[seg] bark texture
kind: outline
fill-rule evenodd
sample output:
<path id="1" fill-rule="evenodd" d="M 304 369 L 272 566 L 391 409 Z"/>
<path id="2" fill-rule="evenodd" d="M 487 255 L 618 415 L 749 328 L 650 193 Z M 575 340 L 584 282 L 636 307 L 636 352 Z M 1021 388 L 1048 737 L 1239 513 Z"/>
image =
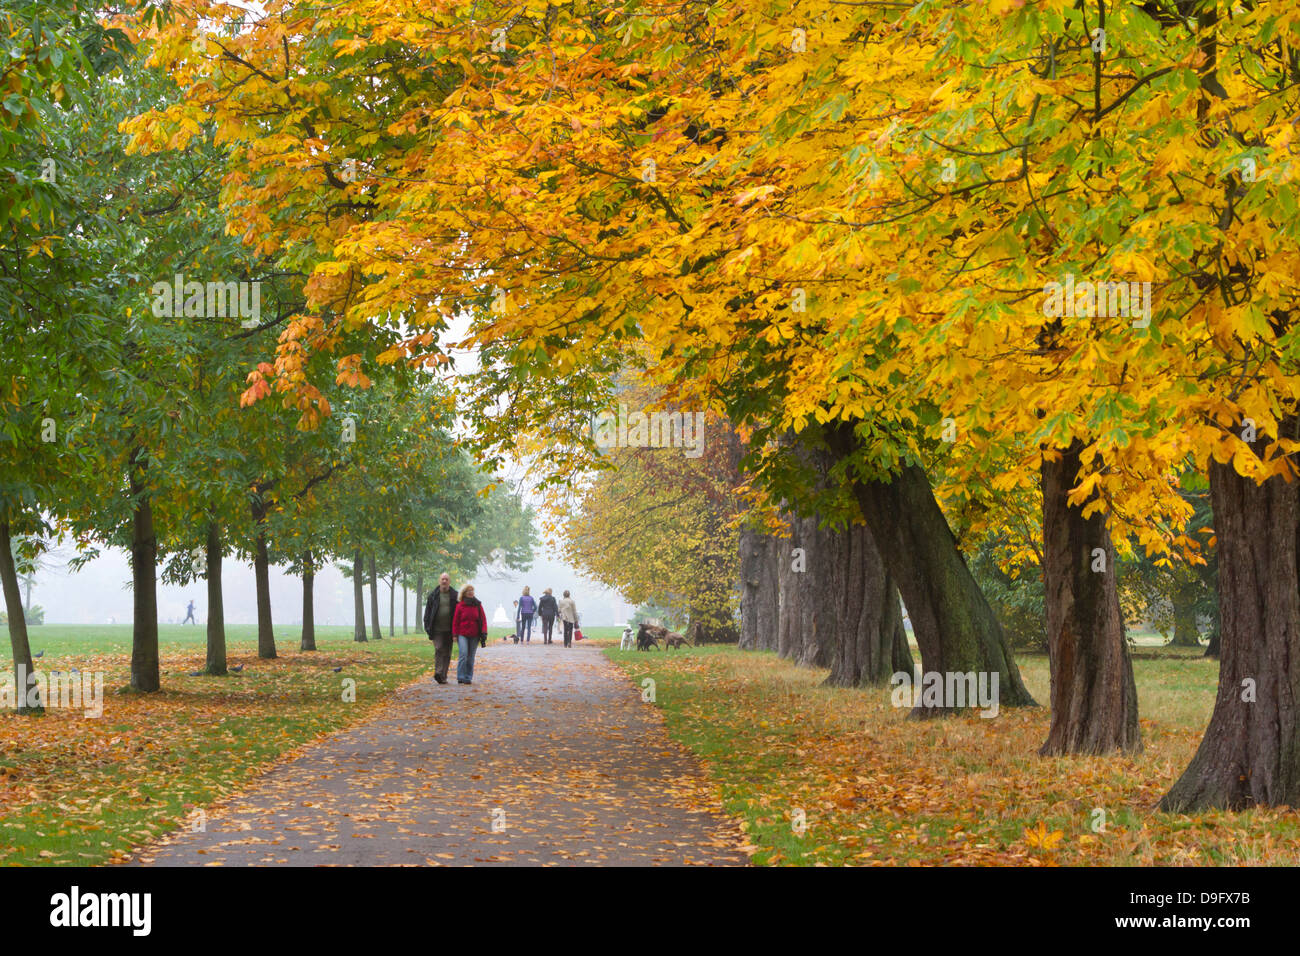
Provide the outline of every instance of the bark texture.
<path id="1" fill-rule="evenodd" d="M 921 654 L 923 671 L 945 673 L 987 672 L 998 676 L 1000 707 L 1036 705 L 1023 683 L 1002 627 L 969 571 L 923 470 L 914 465 L 903 465 L 890 481 L 858 481 L 853 488 L 873 537 L 902 596 Z M 921 705 L 914 709 L 913 716 L 927 716 L 950 712 L 950 708 Z"/>
<path id="2" fill-rule="evenodd" d="M 370 584 L 372 635 L 374 640 L 382 640 L 382 632 L 380 623 L 378 593 L 378 579 L 375 556 L 372 552 L 369 557 L 369 576 Z"/>
<path id="3" fill-rule="evenodd" d="M 220 526 L 215 522 L 209 522 L 206 543 L 206 585 L 208 609 L 206 627 L 206 660 L 204 673 L 219 676 L 227 674 L 227 653 L 224 617 L 222 569 L 222 539 Z"/>
<path id="4" fill-rule="evenodd" d="M 130 686 L 134 691 L 152 692 L 160 690 L 156 581 L 157 543 L 150 499 L 144 487 L 145 464 L 142 453 L 137 451 L 132 459 L 129 482 L 133 508 L 132 512 L 131 553 L 133 592 L 133 637 Z"/>
<path id="5" fill-rule="evenodd" d="M 15 678 L 15 690 L 18 713 L 39 713 L 43 711 L 43 706 L 27 706 L 27 696 L 34 670 L 23 602 L 12 549 L 12 534 L 9 522 L 0 522 L 0 576 L 8 619 L 8 629 L 10 637 Z M 21 687 L 17 683 L 19 673 L 27 675 Z"/>
<path id="6" fill-rule="evenodd" d="M 310 549 L 303 552 L 302 561 L 303 572 L 302 579 L 302 593 L 303 597 L 302 616 L 302 630 L 300 644 L 300 651 L 317 651 L 315 640 L 314 623 L 314 582 L 315 572 L 314 557 Z"/>
<path id="7" fill-rule="evenodd" d="M 363 562 L 362 553 L 358 548 L 354 553 L 352 581 L 354 598 L 354 641 L 361 642 L 367 642 L 367 635 L 365 619 Z"/>
<path id="8" fill-rule="evenodd" d="M 1118 596 L 1114 552 L 1104 512 L 1095 512 L 1085 520 L 1082 506 L 1071 506 L 1067 495 L 1079 482 L 1082 442 L 1076 442 L 1055 460 L 1042 463 L 1042 482 L 1045 593 L 1051 684 L 1051 722 L 1048 737 L 1039 752 L 1044 755 L 1139 752 L 1142 748 L 1138 722 L 1137 695 Z M 1093 570 L 1098 550 L 1104 558 L 1104 571 Z"/>
<path id="9" fill-rule="evenodd" d="M 1161 801 L 1162 811 L 1187 812 L 1215 808 L 1235 810 L 1253 806 L 1300 806 L 1300 622 L 1300 579 L 1297 575 L 1297 526 L 1300 519 L 1300 484 L 1275 477 L 1261 484 L 1237 474 L 1233 467 L 1210 460 L 1209 476 L 1218 554 L 1218 583 L 1221 615 L 1219 684 L 1214 710 L 1200 746 L 1186 770 Z M 1295 434 L 1295 421 L 1289 421 L 1286 434 Z"/>

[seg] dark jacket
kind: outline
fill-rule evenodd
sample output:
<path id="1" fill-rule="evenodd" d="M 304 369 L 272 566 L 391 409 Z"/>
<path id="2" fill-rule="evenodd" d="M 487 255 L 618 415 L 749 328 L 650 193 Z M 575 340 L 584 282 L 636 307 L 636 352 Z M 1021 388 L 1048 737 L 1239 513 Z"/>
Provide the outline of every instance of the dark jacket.
<path id="1" fill-rule="evenodd" d="M 452 630 L 453 636 L 463 636 L 475 638 L 479 638 L 487 633 L 487 620 L 482 604 L 475 598 L 471 597 L 465 601 L 458 602 L 454 615 Z"/>
<path id="2" fill-rule="evenodd" d="M 553 618 L 558 616 L 558 607 L 556 599 L 553 595 L 545 594 L 540 599 L 538 605 L 538 612 L 542 618 Z"/>
<path id="3" fill-rule="evenodd" d="M 439 608 L 441 593 L 440 587 L 435 587 L 427 600 L 424 616 L 424 629 L 431 640 L 433 636 L 433 627 Z M 458 602 L 458 593 L 453 587 L 449 591 L 452 608 L 452 619 L 454 622 L 455 612 Z"/>

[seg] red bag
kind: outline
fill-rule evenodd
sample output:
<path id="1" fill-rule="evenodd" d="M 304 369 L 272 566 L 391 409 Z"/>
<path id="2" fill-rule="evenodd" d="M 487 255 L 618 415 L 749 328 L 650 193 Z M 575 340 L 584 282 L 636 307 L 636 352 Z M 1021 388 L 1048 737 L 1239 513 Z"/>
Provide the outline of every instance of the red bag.
<path id="1" fill-rule="evenodd" d="M 574 634 L 574 641 L 580 641 L 584 639 L 582 633 L 581 629 L 575 629 Z"/>

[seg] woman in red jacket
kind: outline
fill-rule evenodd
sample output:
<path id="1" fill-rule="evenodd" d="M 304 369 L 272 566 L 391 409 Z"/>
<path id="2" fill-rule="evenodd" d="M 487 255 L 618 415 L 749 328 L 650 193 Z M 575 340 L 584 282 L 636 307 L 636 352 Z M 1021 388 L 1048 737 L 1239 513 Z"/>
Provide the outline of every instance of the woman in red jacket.
<path id="1" fill-rule="evenodd" d="M 452 634 L 457 639 L 459 650 L 457 674 L 459 684 L 472 684 L 474 660 L 476 651 L 487 634 L 487 622 L 485 612 L 481 603 L 475 596 L 473 585 L 466 585 L 461 592 L 453 617 Z"/>

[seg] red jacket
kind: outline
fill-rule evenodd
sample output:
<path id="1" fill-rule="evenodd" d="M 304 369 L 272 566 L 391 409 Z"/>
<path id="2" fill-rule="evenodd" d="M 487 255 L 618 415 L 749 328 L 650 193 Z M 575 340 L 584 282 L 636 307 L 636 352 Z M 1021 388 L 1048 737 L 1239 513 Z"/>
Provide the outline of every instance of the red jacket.
<path id="1" fill-rule="evenodd" d="M 452 635 L 457 637 L 462 636 L 477 638 L 487 633 L 487 620 L 482 604 L 477 599 L 473 599 L 473 605 L 463 600 L 457 603 L 453 617 L 452 628 Z"/>

